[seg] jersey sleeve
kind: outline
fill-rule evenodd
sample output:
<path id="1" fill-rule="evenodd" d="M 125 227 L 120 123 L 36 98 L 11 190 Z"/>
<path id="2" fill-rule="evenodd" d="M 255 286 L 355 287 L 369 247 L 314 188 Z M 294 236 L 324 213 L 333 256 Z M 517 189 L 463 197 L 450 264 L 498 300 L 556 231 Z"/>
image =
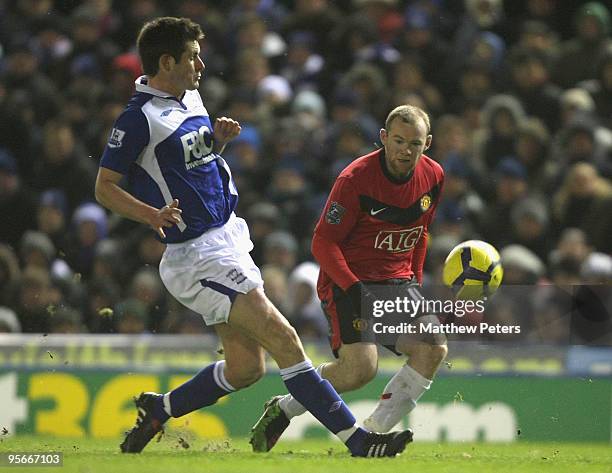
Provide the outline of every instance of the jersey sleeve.
<path id="1" fill-rule="evenodd" d="M 131 164 L 135 162 L 149 141 L 150 137 L 149 125 L 147 120 L 141 110 L 126 110 L 119 117 L 114 124 L 100 162 L 100 166 L 107 168 L 122 174 L 127 174 Z"/>
<path id="2" fill-rule="evenodd" d="M 312 241 L 312 252 L 316 259 L 319 263 L 322 271 L 326 273 L 341 289 L 345 290 L 360 280 L 350 269 L 342 251 L 338 244 L 325 239 L 315 234 Z"/>
<path id="3" fill-rule="evenodd" d="M 353 228 L 358 218 L 360 209 L 358 195 L 348 178 L 340 177 L 336 181 L 331 191 L 323 212 L 319 220 L 315 229 L 315 234 L 328 240 L 339 243 L 345 239 Z"/>
<path id="4" fill-rule="evenodd" d="M 323 212 L 315 229 L 312 245 L 312 251 L 321 268 L 343 291 L 359 280 L 356 275 L 351 271 L 339 245 L 348 235 L 355 225 L 359 212 L 359 202 L 357 194 L 348 179 L 342 177 L 337 179 L 333 187 Z"/>

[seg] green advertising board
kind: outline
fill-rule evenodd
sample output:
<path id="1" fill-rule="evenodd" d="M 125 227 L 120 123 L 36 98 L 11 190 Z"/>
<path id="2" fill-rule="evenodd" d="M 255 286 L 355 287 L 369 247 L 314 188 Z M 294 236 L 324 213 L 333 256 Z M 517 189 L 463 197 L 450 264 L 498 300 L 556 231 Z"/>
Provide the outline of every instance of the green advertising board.
<path id="1" fill-rule="evenodd" d="M 414 429 L 417 440 L 434 441 L 485 441 L 489 442 L 538 441 L 611 442 L 612 382 L 609 378 L 581 378 L 471 375 L 467 376 L 440 376 L 405 423 Z M 0 370 L 0 425 L 16 435 L 28 433 L 74 437 L 117 438 L 133 424 L 135 413 L 131 399 L 141 391 L 168 391 L 188 379 L 194 372 L 132 373 L 121 371 L 79 370 Z M 255 385 L 221 399 L 216 405 L 171 421 L 170 428 L 179 429 L 190 435 L 207 438 L 224 438 L 232 436 L 245 436 L 260 414 L 263 403 L 273 394 L 286 392 L 279 375 L 270 373 Z M 369 414 L 388 379 L 388 374 L 380 373 L 370 384 L 360 390 L 343 395 L 360 421 Z M 309 414 L 293 420 L 284 439 L 329 435 Z"/>

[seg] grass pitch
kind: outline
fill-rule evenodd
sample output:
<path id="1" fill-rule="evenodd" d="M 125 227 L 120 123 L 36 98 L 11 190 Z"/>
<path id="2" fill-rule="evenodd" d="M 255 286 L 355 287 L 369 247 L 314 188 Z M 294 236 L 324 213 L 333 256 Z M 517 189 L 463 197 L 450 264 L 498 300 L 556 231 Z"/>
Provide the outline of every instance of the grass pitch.
<path id="1" fill-rule="evenodd" d="M 362 472 L 377 473 L 476 473 L 567 472 L 612 473 L 612 448 L 605 444 L 555 444 L 551 443 L 485 444 L 452 444 L 418 443 L 409 445 L 402 456 L 392 459 L 352 459 L 340 443 L 322 440 L 309 440 L 297 442 L 281 441 L 272 452 L 265 454 L 252 454 L 246 439 L 215 441 L 184 438 L 174 433 L 165 436 L 160 442 L 153 441 L 142 454 L 120 455 L 118 447 L 120 440 L 64 439 L 37 436 L 3 437 L 0 446 L 0 454 L 11 452 L 64 452 L 64 467 L 0 467 L 1 471 L 30 472 L 55 471 L 59 473 L 137 472 L 150 473 L 206 472 L 257 473 L 261 472 L 298 473 Z"/>

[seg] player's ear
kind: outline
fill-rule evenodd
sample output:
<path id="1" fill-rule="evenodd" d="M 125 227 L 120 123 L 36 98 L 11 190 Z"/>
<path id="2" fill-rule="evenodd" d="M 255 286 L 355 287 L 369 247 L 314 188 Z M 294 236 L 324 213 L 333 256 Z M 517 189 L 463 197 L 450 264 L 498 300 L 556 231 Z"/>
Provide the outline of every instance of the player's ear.
<path id="1" fill-rule="evenodd" d="M 387 131 L 385 128 L 381 128 L 379 134 L 380 140 L 384 147 L 386 145 L 386 141 L 388 136 Z"/>
<path id="2" fill-rule="evenodd" d="M 159 70 L 162 71 L 168 72 L 172 69 L 176 62 L 174 58 L 171 54 L 162 54 L 159 59 Z"/>
<path id="3" fill-rule="evenodd" d="M 432 136 L 433 135 L 429 134 L 426 139 L 425 146 L 424 150 L 426 150 L 430 148 L 432 141 Z"/>

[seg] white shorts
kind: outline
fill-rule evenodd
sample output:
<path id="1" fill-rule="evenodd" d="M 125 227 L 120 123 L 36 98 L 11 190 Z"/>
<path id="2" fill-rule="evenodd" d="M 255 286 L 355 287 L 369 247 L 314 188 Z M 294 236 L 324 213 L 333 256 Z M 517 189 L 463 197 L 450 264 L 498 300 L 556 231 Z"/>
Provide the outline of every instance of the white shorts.
<path id="1" fill-rule="evenodd" d="M 168 244 L 159 266 L 161 279 L 168 290 L 178 301 L 192 310 L 202 315 L 205 323 L 209 325 L 227 322 L 232 304 L 238 293 L 245 294 L 258 287 L 264 287 L 261 273 L 249 254 L 253 247 L 245 220 L 232 214 L 227 223 L 221 227 L 212 229 L 197 238 L 179 244 Z"/>

